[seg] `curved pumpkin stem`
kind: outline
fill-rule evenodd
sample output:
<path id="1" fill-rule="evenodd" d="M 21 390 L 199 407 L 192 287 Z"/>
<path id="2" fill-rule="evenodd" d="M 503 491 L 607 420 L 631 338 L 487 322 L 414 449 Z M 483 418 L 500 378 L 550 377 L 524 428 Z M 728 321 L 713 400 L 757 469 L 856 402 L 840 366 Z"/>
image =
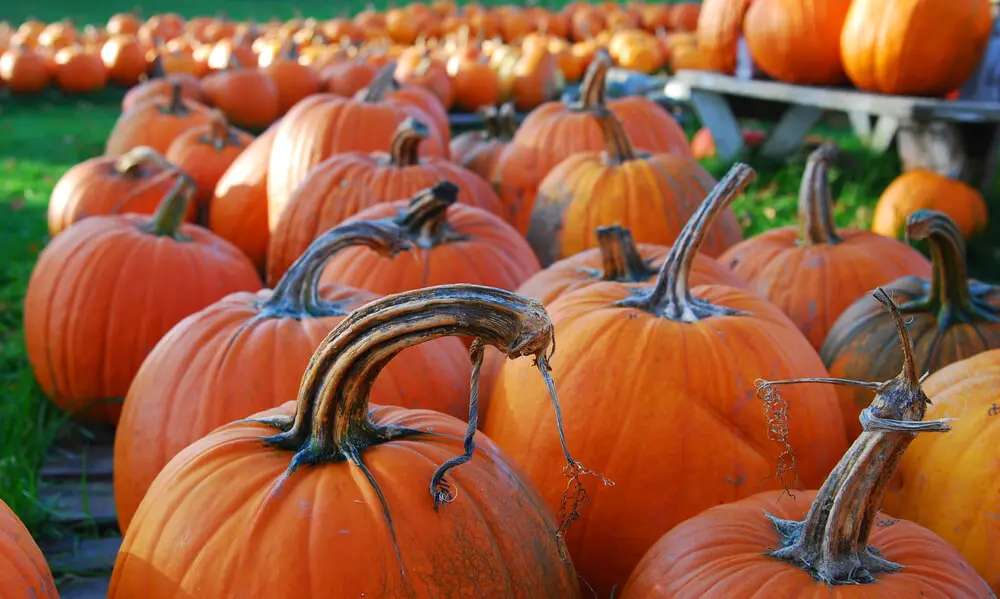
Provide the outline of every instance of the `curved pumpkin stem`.
<path id="1" fill-rule="evenodd" d="M 152 164 L 163 170 L 175 170 L 177 167 L 169 162 L 165 157 L 154 149 L 148 146 L 137 146 L 119 157 L 114 164 L 115 171 L 121 175 L 128 176 L 139 176 L 139 170 L 143 165 Z"/>
<path id="2" fill-rule="evenodd" d="M 155 50 L 152 68 L 153 78 L 161 79 L 167 76 L 163 63 L 162 56 L 160 50 L 162 42 L 158 38 L 154 38 L 153 43 Z"/>
<path id="3" fill-rule="evenodd" d="M 800 230 L 800 241 L 803 245 L 834 244 L 842 241 L 836 232 L 833 216 L 833 203 L 828 176 L 829 167 L 838 154 L 838 148 L 833 144 L 825 143 L 810 154 L 799 192 L 798 214 Z"/>
<path id="4" fill-rule="evenodd" d="M 179 241 L 185 241 L 189 239 L 180 233 L 180 227 L 186 215 L 188 206 L 196 189 L 194 181 L 187 174 L 179 173 L 176 183 L 160 203 L 148 222 L 140 225 L 140 229 L 152 235 L 170 237 Z"/>
<path id="5" fill-rule="evenodd" d="M 587 111 L 602 112 L 607 110 L 606 103 L 606 80 L 608 71 L 612 65 L 610 54 L 603 48 L 596 52 L 586 72 L 581 85 L 581 109 Z"/>
<path id="6" fill-rule="evenodd" d="M 818 580 L 828 584 L 874 584 L 876 574 L 894 572 L 902 566 L 884 559 L 868 542 L 885 492 L 906 449 L 918 433 L 950 431 L 946 419 L 922 422 L 929 400 L 922 390 L 916 373 L 912 342 L 898 307 L 885 291 L 880 288 L 872 295 L 891 312 L 898 331 L 904 362 L 902 370 L 896 378 L 880 384 L 872 402 L 860 415 L 863 431 L 828 477 L 818 493 L 804 522 L 785 520 L 766 514 L 775 526 L 781 546 L 767 556 L 794 564 Z"/>
<path id="7" fill-rule="evenodd" d="M 605 144 L 605 162 L 611 165 L 619 165 L 637 158 L 636 152 L 624 128 L 618 118 L 610 110 L 596 116 L 601 127 Z"/>
<path id="8" fill-rule="evenodd" d="M 383 101 L 387 93 L 393 90 L 399 85 L 395 78 L 396 65 L 396 61 L 390 61 L 378 71 L 365 91 L 362 97 L 362 101 L 368 103 L 373 103 Z"/>
<path id="9" fill-rule="evenodd" d="M 244 147 L 244 145 L 239 139 L 234 128 L 230 126 L 221 110 L 215 109 L 212 113 L 209 123 L 209 130 L 207 134 L 200 137 L 201 142 L 211 146 L 217 151 L 221 151 L 228 146 L 239 147 Z"/>
<path id="10" fill-rule="evenodd" d="M 413 197 L 407 209 L 395 222 L 404 229 L 409 240 L 418 247 L 428 249 L 442 244 L 461 240 L 466 238 L 451 229 L 447 220 L 447 209 L 456 202 L 459 189 L 455 184 L 445 180 L 428 189 L 423 190 Z"/>
<path id="11" fill-rule="evenodd" d="M 275 287 L 271 296 L 260 309 L 263 316 L 278 315 L 296 317 L 306 315 L 314 317 L 341 315 L 346 313 L 341 306 L 321 299 L 319 295 L 320 279 L 325 265 L 332 256 L 349 247 L 365 246 L 383 255 L 393 257 L 410 246 L 403 237 L 403 232 L 397 224 L 389 220 L 374 221 L 360 221 L 338 225 L 317 237 L 282 277 Z"/>
<path id="12" fill-rule="evenodd" d="M 597 232 L 598 244 L 602 259 L 602 271 L 600 278 L 607 281 L 630 282 L 641 282 L 649 280 L 657 273 L 656 269 L 651 268 L 642 257 L 634 240 L 630 230 L 619 225 L 598 227 Z"/>
<path id="13" fill-rule="evenodd" d="M 516 109 L 513 102 L 506 102 L 500 106 L 498 113 L 496 138 L 505 141 L 510 141 L 514 136 L 518 128 Z"/>
<path id="14" fill-rule="evenodd" d="M 391 142 L 390 153 L 392 165 L 397 168 L 416 166 L 420 163 L 419 152 L 419 146 L 426 139 L 430 137 L 430 130 L 424 123 L 412 117 L 408 117 L 398 127 Z"/>
<path id="15" fill-rule="evenodd" d="M 183 100 L 183 88 L 181 83 L 175 80 L 171 85 L 171 95 L 168 103 L 159 106 L 160 113 L 169 114 L 181 117 L 186 115 L 190 112 Z"/>
<path id="16" fill-rule="evenodd" d="M 649 292 L 619 301 L 616 305 L 624 307 L 633 307 L 676 321 L 693 322 L 712 317 L 739 314 L 732 309 L 711 304 L 692 295 L 690 285 L 690 274 L 694 259 L 703 241 L 709 227 L 720 212 L 755 179 L 755 171 L 746 164 L 737 163 L 714 188 L 682 230 L 661 268 L 655 286 Z"/>

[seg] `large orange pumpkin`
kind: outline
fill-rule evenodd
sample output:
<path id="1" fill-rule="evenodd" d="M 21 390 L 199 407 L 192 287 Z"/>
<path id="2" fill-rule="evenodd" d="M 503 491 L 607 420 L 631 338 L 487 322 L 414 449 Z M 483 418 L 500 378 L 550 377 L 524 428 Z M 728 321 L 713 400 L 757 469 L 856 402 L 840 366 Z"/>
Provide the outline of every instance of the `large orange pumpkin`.
<path id="1" fill-rule="evenodd" d="M 482 110 L 484 118 L 484 130 L 467 131 L 456 136 L 450 141 L 450 154 L 453 161 L 478 175 L 485 180 L 489 180 L 491 174 L 502 151 L 513 137 L 517 128 L 516 115 L 512 104 L 506 103 L 499 107 L 489 106 Z"/>
<path id="2" fill-rule="evenodd" d="M 115 501 L 119 525 L 124 532 L 154 478 L 176 453 L 218 427 L 281 404 L 296 395 L 300 379 L 316 347 L 351 310 L 375 298 L 374 294 L 338 285 L 318 286 L 323 266 L 331 256 L 348 247 L 366 246 L 382 254 L 393 255 L 406 247 L 398 224 L 361 221 L 337 227 L 321 235 L 272 290 L 234 293 L 183 320 L 169 332 L 144 361 L 129 390 L 115 437 Z M 467 417 L 469 362 L 465 348 L 457 339 L 445 339 L 407 349 L 387 366 L 372 388 L 372 397 L 381 403 L 412 408 L 430 408 L 458 417 Z"/>
<path id="3" fill-rule="evenodd" d="M 182 224 L 194 186 L 187 177 L 181 177 L 152 216 L 129 214 L 86 218 L 56 237 L 41 253 L 32 273 L 25 296 L 24 321 L 27 354 L 41 388 L 59 407 L 76 416 L 114 423 L 120 414 L 121 402 L 136 371 L 153 346 L 178 321 L 231 292 L 260 289 L 260 281 L 251 263 L 237 248 L 196 225 Z"/>
<path id="4" fill-rule="evenodd" d="M 127 213 L 152 214 L 170 189 L 175 185 L 178 172 L 176 167 L 151 148 L 140 146 L 121 156 L 100 156 L 86 160 L 70 168 L 57 182 L 50 197 L 48 207 L 48 227 L 50 236 L 54 237 L 74 223 L 91 216 Z M 195 215 L 194 204 L 188 208 L 188 220 L 193 220 Z"/>
<path id="5" fill-rule="evenodd" d="M 927 418 L 952 418 L 952 431 L 946 436 L 918 436 L 900 463 L 898 478 L 901 482 L 888 490 L 885 500 L 885 510 L 894 516 L 910 520 L 933 531 L 959 550 L 996 593 L 1000 593 L 1000 554 L 995 550 L 1000 544 L 1000 521 L 992 515 L 1000 513 L 1000 485 L 996 449 L 1000 444 L 1000 429 L 997 425 L 1000 409 L 1000 349 L 993 349 L 950 364 L 927 378 L 923 387 L 934 403 L 927 408 Z"/>
<path id="6" fill-rule="evenodd" d="M 267 250 L 270 239 L 270 230 L 268 224 L 267 179 L 267 168 L 278 124 L 275 123 L 248 145 L 223 174 L 216 186 L 209 210 L 209 227 L 213 232 L 237 246 L 251 259 L 261 273 L 265 271 Z"/>
<path id="7" fill-rule="evenodd" d="M 175 138 L 188 129 L 197 126 L 207 124 L 211 118 L 211 111 L 202 104 L 184 97 L 182 83 L 174 80 L 171 85 L 171 93 L 170 97 L 154 96 L 124 111 L 117 119 L 106 141 L 104 153 L 114 156 L 121 155 L 138 146 L 148 146 L 164 155 Z"/>
<path id="8" fill-rule="evenodd" d="M 726 599 L 740 597 L 776 597 L 842 599 L 924 597 L 945 599 L 991 597 L 990 589 L 955 548 L 932 532 L 912 522 L 891 518 L 879 511 L 884 494 L 910 441 L 950 430 L 945 420 L 923 421 L 930 400 L 920 387 L 905 324 L 888 295 L 876 296 L 892 308 L 906 359 L 902 373 L 880 385 L 874 401 L 864 410 L 865 430 L 854 442 L 819 490 L 788 496 L 782 492 L 763 493 L 726 505 L 716 506 L 684 522 L 662 537 L 643 558 L 621 594 L 622 599 Z M 798 382 L 826 382 L 806 379 Z"/>
<path id="9" fill-rule="evenodd" d="M 758 376 L 781 378 L 804 372 L 820 378 L 828 373 L 802 334 L 782 312 L 755 293 L 718 284 L 691 288 L 691 269 L 700 244 L 713 217 L 754 178 L 751 168 L 737 164 L 699 208 L 668 255 L 653 286 L 637 289 L 618 282 L 599 282 L 566 294 L 547 306 L 559 344 L 551 364 L 560 392 L 567 435 L 588 440 L 578 451 L 581 461 L 615 481 L 615 488 L 593 488 L 584 526 L 567 534 L 567 547 L 581 576 L 604 598 L 624 582 L 644 554 L 660 536 L 685 519 L 709 507 L 783 485 L 773 474 L 781 448 L 768 443 L 768 421 L 756 402 L 751 382 Z M 545 387 L 530 380 L 528 369 L 503 364 L 481 428 L 517 460 L 555 511 L 561 509 L 565 482 L 550 474 L 551 465 L 563 450 L 537 434 L 554 423 L 543 411 Z M 834 391 L 821 388 L 789 398 L 789 419 L 795 423 L 787 437 L 798 457 L 798 485 L 817 486 L 847 446 Z"/>
<path id="10" fill-rule="evenodd" d="M 253 136 L 246 132 L 230 126 L 222 112 L 215 110 L 209 123 L 188 129 L 182 133 L 171 143 L 166 155 L 167 160 L 177 165 L 194 180 L 197 188 L 195 198 L 198 206 L 207 210 L 208 204 L 212 200 L 217 183 L 231 164 L 253 140 Z"/>
<path id="11" fill-rule="evenodd" d="M 976 189 L 959 180 L 924 169 L 915 169 L 901 174 L 883 192 L 876 205 L 872 226 L 874 232 L 891 237 L 899 237 L 905 229 L 907 220 L 912 213 L 921 209 L 937 210 L 945 213 L 955 221 L 966 240 L 986 228 L 988 218 L 986 201 Z"/>
<path id="12" fill-rule="evenodd" d="M 39 548 L 24 525 L 7 505 L 0 499 L 0 596 L 13 598 L 50 599 L 58 599 L 59 595 L 48 564 Z"/>
<path id="13" fill-rule="evenodd" d="M 638 96 L 605 102 L 605 80 L 612 61 L 605 50 L 595 55 L 581 88 L 581 103 L 568 106 L 560 102 L 550 102 L 532 111 L 523 122 L 512 140 L 498 159 L 490 180 L 498 189 L 508 212 L 507 220 L 523 233 L 527 232 L 538 186 L 549 172 L 565 159 L 576 153 L 602 151 L 606 145 L 602 128 L 595 116 L 611 111 L 617 116 L 635 147 L 646 152 L 689 154 L 687 140 L 682 130 L 671 115 L 650 100 Z"/>
<path id="14" fill-rule="evenodd" d="M 818 351 L 837 318 L 855 301 L 877 286 L 886 284 L 906 275 L 926 276 L 930 275 L 930 263 L 922 254 L 904 243 L 863 230 L 835 228 L 828 172 L 837 150 L 833 145 L 824 145 L 810 154 L 799 192 L 799 222 L 797 227 L 789 226 L 770 230 L 733 246 L 718 258 L 749 284 L 750 288 L 767 298 L 791 318 Z"/>
<path id="15" fill-rule="evenodd" d="M 369 152 L 389 150 L 393 133 L 406 118 L 412 117 L 431 126 L 430 117 L 414 104 L 402 99 L 393 98 L 385 99 L 394 83 L 390 64 L 380 72 L 378 79 L 357 99 L 342 98 L 331 94 L 316 94 L 298 103 L 282 120 L 278 128 L 268 169 L 268 201 L 284 205 L 295 189 L 315 166 L 335 154 L 351 151 Z M 420 145 L 420 156 L 446 156 L 447 138 L 441 130 L 431 127 L 432 135 Z"/>
<path id="16" fill-rule="evenodd" d="M 597 227 L 596 234 L 599 247 L 581 252 L 554 263 L 534 275 L 518 288 L 517 293 L 539 300 L 546 306 L 569 292 L 597 283 L 611 281 L 638 287 L 655 283 L 660 264 L 670 251 L 670 247 L 650 244 L 636 244 L 630 230 L 619 225 Z M 718 284 L 745 289 L 746 283 L 717 261 L 703 254 L 697 254 L 692 262 L 691 286 Z"/>
<path id="17" fill-rule="evenodd" d="M 990 0 L 854 0 L 841 32 L 841 48 L 843 65 L 849 78 L 859 89 L 888 94 L 942 96 L 961 86 L 975 70 L 983 58 L 991 33 L 993 20 Z"/>
<path id="18" fill-rule="evenodd" d="M 571 562 L 562 556 L 556 520 L 528 480 L 495 444 L 462 421 L 433 411 L 369 405 L 369 393 L 379 372 L 400 350 L 446 335 L 471 335 L 513 357 L 532 356 L 542 365 L 552 343 L 551 326 L 540 304 L 497 289 L 460 285 L 422 290 L 374 301 L 352 312 L 318 347 L 303 377 L 297 402 L 222 427 L 179 453 L 156 478 L 128 529 L 112 575 L 108 599 L 200 597 L 249 597 L 335 599 L 345 597 L 475 597 L 485 599 L 579 598 L 581 594 Z"/>
<path id="19" fill-rule="evenodd" d="M 402 226 L 408 241 L 420 249 L 392 257 L 379 255 L 364 248 L 354 248 L 341 253 L 331 259 L 324 272 L 323 281 L 339 283 L 386 295 L 429 286 L 456 283 L 469 283 L 513 290 L 539 270 L 539 265 L 527 243 L 513 228 L 497 216 L 477 207 L 456 203 L 460 188 L 449 181 L 443 181 L 413 196 L 413 200 L 376 204 L 357 214 L 348 221 L 390 219 Z"/>
<path id="20" fill-rule="evenodd" d="M 756 65 L 773 78 L 783 82 L 807 85 L 835 85 L 845 80 L 840 51 L 841 29 L 853 0 L 754 0 L 746 11 L 743 22 L 743 31 L 749 51 Z"/>
<path id="21" fill-rule="evenodd" d="M 910 323 L 910 334 L 916 347 L 919 372 L 934 372 L 949 364 L 983 351 L 1000 348 L 1000 286 L 987 285 L 967 278 L 965 244 L 960 232 L 952 220 L 941 212 L 922 210 L 911 214 L 907 229 L 910 239 L 927 239 L 931 249 L 933 270 L 929 277 L 905 276 L 885 285 Z M 886 353 L 894 331 L 892 319 L 867 297 L 862 297 L 850 306 L 833 325 L 820 353 L 832 375 L 860 380 L 880 380 L 888 377 L 899 365 L 899 355 Z M 864 389 L 838 388 L 847 420 L 857 429 L 855 415 L 869 396 Z"/>
<path id="22" fill-rule="evenodd" d="M 319 233 L 376 204 L 407 199 L 442 180 L 448 180 L 459 187 L 459 201 L 499 215 L 504 211 L 494 191 L 484 180 L 450 161 L 435 157 L 420 159 L 416 148 L 429 134 L 428 129 L 417 121 L 408 118 L 395 133 L 389 154 L 378 152 L 371 154 L 352 152 L 334 155 L 313 169 L 284 206 L 271 202 L 268 207 L 269 220 L 274 223 L 268 261 L 268 281 L 273 285 Z"/>
<path id="23" fill-rule="evenodd" d="M 667 245 L 672 243 L 716 181 L 688 155 L 667 153 L 644 155 L 636 152 L 627 134 L 615 115 L 608 111 L 595 117 L 604 133 L 605 147 L 604 152 L 581 152 L 570 156 L 549 172 L 539 186 L 527 234 L 527 238 L 543 266 L 598 245 L 595 227 L 618 224 L 628 227 L 639 242 Z M 702 251 L 711 256 L 716 256 L 743 238 L 733 211 L 726 209 L 719 214 L 704 240 Z"/>
<path id="24" fill-rule="evenodd" d="M 732 75 L 736 70 L 738 47 L 742 34 L 744 17 L 753 0 L 703 0 L 696 27 L 698 56 L 706 69 Z"/>

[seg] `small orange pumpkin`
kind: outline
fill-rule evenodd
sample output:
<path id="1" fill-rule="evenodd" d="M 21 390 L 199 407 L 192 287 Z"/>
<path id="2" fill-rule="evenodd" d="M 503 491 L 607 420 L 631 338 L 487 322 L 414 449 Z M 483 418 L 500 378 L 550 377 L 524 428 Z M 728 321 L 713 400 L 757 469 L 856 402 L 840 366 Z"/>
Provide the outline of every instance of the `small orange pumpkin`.
<path id="1" fill-rule="evenodd" d="M 190 128 L 179 135 L 171 144 L 166 155 L 167 160 L 177 165 L 194 180 L 197 189 L 194 198 L 199 207 L 206 208 L 213 197 L 216 186 L 222 176 L 233 162 L 253 140 L 253 136 L 229 125 L 221 112 L 215 109 L 208 124 Z"/>
<path id="2" fill-rule="evenodd" d="M 58 599 L 59 595 L 48 564 L 40 549 L 23 524 L 5 502 L 0 499 L 0 575 L 0 596 L 13 598 L 50 599 Z"/>
<path id="3" fill-rule="evenodd" d="M 506 103 L 499 107 L 489 106 L 481 111 L 484 118 L 484 130 L 468 131 L 453 137 L 450 144 L 451 160 L 477 174 L 485 180 L 488 180 L 502 151 L 514 136 L 517 128 L 516 115 L 512 104 Z"/>
<path id="4" fill-rule="evenodd" d="M 293 106 L 304 98 L 320 92 L 322 85 L 320 78 L 313 69 L 298 62 L 298 55 L 296 43 L 290 41 L 287 45 L 287 52 L 276 57 L 272 62 L 262 69 L 263 73 L 272 79 L 277 87 L 278 95 L 278 115 L 284 115 Z"/>
<path id="5" fill-rule="evenodd" d="M 129 87 L 136 85 L 146 73 L 148 67 L 144 50 L 134 37 L 126 35 L 112 35 L 103 45 L 101 49 L 101 58 L 107 70 L 110 81 L 120 86 Z"/>
<path id="6" fill-rule="evenodd" d="M 48 84 L 50 76 L 45 58 L 36 51 L 22 44 L 23 45 L 13 45 L 0 56 L 0 81 L 14 93 L 36 93 L 44 89 Z"/>
<path id="7" fill-rule="evenodd" d="M 171 97 L 175 83 L 181 85 L 181 97 L 202 104 L 207 101 L 201 88 L 200 81 L 197 77 L 185 73 L 165 74 L 162 59 L 158 53 L 153 61 L 153 77 L 149 78 L 128 90 L 122 101 L 122 110 L 127 111 L 140 103 L 162 96 Z"/>
<path id="8" fill-rule="evenodd" d="M 187 129 L 208 123 L 211 118 L 211 111 L 202 104 L 184 97 L 182 84 L 176 81 L 172 84 L 170 97 L 155 96 L 123 112 L 116 121 L 106 141 L 105 153 L 114 156 L 121 155 L 138 146 L 148 146 L 160 153 L 165 154 L 175 139 Z"/>
<path id="9" fill-rule="evenodd" d="M 275 81 L 260 69 L 255 67 L 243 68 L 239 62 L 234 58 L 228 69 L 215 72 L 202 79 L 202 88 L 210 103 L 223 111 L 229 121 L 238 126 L 252 130 L 263 130 L 280 117 L 280 102 L 279 89 Z"/>
<path id="10" fill-rule="evenodd" d="M 907 220 L 912 213 L 920 209 L 936 210 L 945 213 L 955 222 L 966 239 L 986 228 L 988 218 L 986 201 L 978 191 L 964 182 L 924 169 L 915 169 L 901 174 L 884 191 L 876 204 L 871 231 L 890 237 L 899 237 L 905 229 Z"/>
<path id="11" fill-rule="evenodd" d="M 56 53 L 54 58 L 56 69 L 54 78 L 57 85 L 64 91 L 72 93 L 89 93 L 104 89 L 107 84 L 109 75 L 107 68 L 99 55 L 75 46 L 63 47 Z"/>

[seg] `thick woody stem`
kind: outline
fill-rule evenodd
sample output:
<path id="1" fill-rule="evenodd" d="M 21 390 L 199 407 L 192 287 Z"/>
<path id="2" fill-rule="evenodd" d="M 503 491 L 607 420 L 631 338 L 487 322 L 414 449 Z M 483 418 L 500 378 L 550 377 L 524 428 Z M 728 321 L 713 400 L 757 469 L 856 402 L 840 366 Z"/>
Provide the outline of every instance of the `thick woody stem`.
<path id="1" fill-rule="evenodd" d="M 428 189 L 419 192 L 411 201 L 406 211 L 395 222 L 403 228 L 409 241 L 418 247 L 428 249 L 450 241 L 456 241 L 465 238 L 448 227 L 447 212 L 448 208 L 457 201 L 458 187 L 449 181 L 445 180 Z"/>
<path id="2" fill-rule="evenodd" d="M 596 116 L 603 133 L 605 145 L 605 160 L 608 165 L 619 165 L 637 158 L 636 152 L 624 128 L 618 118 L 610 110 Z"/>
<path id="3" fill-rule="evenodd" d="M 606 78 L 612 63 L 610 55 L 606 50 L 600 49 L 595 54 L 586 72 L 581 85 L 581 101 L 583 110 L 590 111 L 602 112 L 607 110 L 605 99 L 606 93 Z"/>
<path id="4" fill-rule="evenodd" d="M 384 100 L 386 94 L 393 90 L 398 84 L 395 78 L 396 65 L 396 61 L 390 61 L 378 71 L 362 96 L 362 101 L 369 103 L 379 102 Z"/>
<path id="5" fill-rule="evenodd" d="M 839 152 L 835 145 L 827 143 L 822 145 L 810 154 L 800 188 L 798 209 L 800 232 L 800 243 L 804 245 L 835 244 L 841 241 L 836 232 L 833 217 L 833 204 L 828 177 L 829 167 Z"/>
<path id="6" fill-rule="evenodd" d="M 390 156 L 393 166 L 400 168 L 414 166 L 420 164 L 419 151 L 419 145 L 430 136 L 430 130 L 424 123 L 412 117 L 407 117 L 399 126 L 394 134 L 390 148 Z"/>
<path id="7" fill-rule="evenodd" d="M 170 237 L 179 241 L 186 241 L 187 237 L 180 233 L 180 227 L 186 215 L 189 203 L 196 189 L 194 182 L 186 174 L 180 174 L 174 186 L 160 203 L 149 221 L 139 227 L 149 234 L 160 236 Z"/>
<path id="8" fill-rule="evenodd" d="M 602 272 L 599 276 L 602 280 L 624 282 L 642 282 L 650 279 L 657 274 L 657 270 L 650 267 L 642 257 L 629 229 L 617 225 L 598 227 L 597 232 L 598 244 L 602 259 Z"/>

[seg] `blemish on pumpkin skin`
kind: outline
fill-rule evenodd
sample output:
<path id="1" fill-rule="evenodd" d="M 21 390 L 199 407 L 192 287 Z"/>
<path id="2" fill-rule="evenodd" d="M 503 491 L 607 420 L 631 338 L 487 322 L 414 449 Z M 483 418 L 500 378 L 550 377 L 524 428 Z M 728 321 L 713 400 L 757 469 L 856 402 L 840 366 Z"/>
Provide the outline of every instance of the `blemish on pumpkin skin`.
<path id="1" fill-rule="evenodd" d="M 742 474 L 738 474 L 734 477 L 728 475 L 724 480 L 728 483 L 732 485 L 737 488 L 741 486 L 745 483 L 745 478 Z"/>

